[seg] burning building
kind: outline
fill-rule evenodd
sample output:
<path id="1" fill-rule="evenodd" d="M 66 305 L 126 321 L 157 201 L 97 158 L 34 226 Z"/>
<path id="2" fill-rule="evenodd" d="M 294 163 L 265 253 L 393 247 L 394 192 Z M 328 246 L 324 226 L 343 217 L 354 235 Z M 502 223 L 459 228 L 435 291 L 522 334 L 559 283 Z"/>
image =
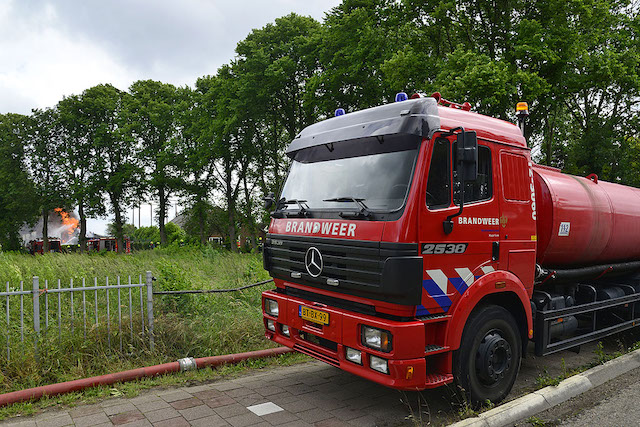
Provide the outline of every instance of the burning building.
<path id="1" fill-rule="evenodd" d="M 79 220 L 71 213 L 66 212 L 61 208 L 55 208 L 54 210 L 55 214 L 52 216 L 56 217 L 56 213 L 60 218 L 60 222 L 57 228 L 53 232 L 54 237 L 59 235 L 62 244 L 73 244 L 72 239 L 75 239 L 75 244 L 77 244 L 79 229 L 78 231 Z M 50 214 L 49 228 L 51 225 L 51 216 Z"/>
<path id="2" fill-rule="evenodd" d="M 55 252 L 59 252 L 62 245 L 77 244 L 79 231 L 78 227 L 79 221 L 73 212 L 67 212 L 61 208 L 57 208 L 49 215 L 48 224 L 48 236 L 50 240 L 50 251 Z M 42 253 L 43 227 L 43 220 L 41 217 L 34 227 L 24 227 L 20 232 L 23 241 L 27 243 L 27 248 L 33 253 Z"/>
<path id="3" fill-rule="evenodd" d="M 48 252 L 75 251 L 79 249 L 79 221 L 74 212 L 68 212 L 59 207 L 49 214 L 48 233 L 50 247 Z M 43 221 L 41 217 L 37 224 L 32 228 L 26 227 L 21 230 L 20 234 L 30 253 L 43 253 Z M 87 232 L 87 243 L 86 247 L 87 251 L 117 251 L 118 247 L 117 242 L 115 237 L 107 237 L 98 235 L 91 232 Z M 123 252 L 127 253 L 131 253 L 131 244 L 129 238 L 125 236 L 123 243 L 124 243 Z"/>

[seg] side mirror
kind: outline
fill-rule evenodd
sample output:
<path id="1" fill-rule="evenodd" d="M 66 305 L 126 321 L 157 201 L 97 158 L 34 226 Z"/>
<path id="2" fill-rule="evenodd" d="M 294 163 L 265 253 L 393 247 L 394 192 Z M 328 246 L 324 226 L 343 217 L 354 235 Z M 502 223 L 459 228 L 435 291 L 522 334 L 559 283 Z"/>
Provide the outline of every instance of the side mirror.
<path id="1" fill-rule="evenodd" d="M 460 207 L 457 213 L 449 215 L 443 222 L 443 230 L 446 235 L 450 234 L 453 230 L 453 218 L 460 215 L 463 211 L 465 192 L 465 182 L 470 181 L 475 181 L 477 177 L 478 158 L 477 135 L 475 131 L 466 131 L 462 128 L 451 129 L 453 130 L 462 130 L 457 135 L 457 147 L 456 151 L 457 158 L 456 171 L 459 178 L 460 190 Z"/>
<path id="2" fill-rule="evenodd" d="M 266 196 L 263 197 L 264 204 L 263 205 L 265 210 L 269 210 L 273 205 L 275 201 L 273 192 L 269 192 Z"/>
<path id="3" fill-rule="evenodd" d="M 458 162 L 457 169 L 460 176 L 464 177 L 464 181 L 474 181 L 477 179 L 478 159 L 477 136 L 476 131 L 465 131 L 459 133 L 457 136 L 457 154 Z"/>

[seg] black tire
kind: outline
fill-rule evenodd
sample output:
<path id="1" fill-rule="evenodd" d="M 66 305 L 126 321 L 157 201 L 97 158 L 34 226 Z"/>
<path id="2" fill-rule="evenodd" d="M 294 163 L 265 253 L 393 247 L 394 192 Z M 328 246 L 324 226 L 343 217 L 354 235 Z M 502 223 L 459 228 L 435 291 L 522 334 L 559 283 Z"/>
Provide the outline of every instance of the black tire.
<path id="1" fill-rule="evenodd" d="M 454 354 L 454 374 L 467 399 L 474 407 L 478 407 L 488 400 L 494 403 L 500 402 L 507 396 L 515 382 L 520 366 L 522 349 L 521 338 L 516 321 L 510 313 L 502 307 L 493 304 L 477 308 L 468 319 L 463 332 L 460 348 Z"/>

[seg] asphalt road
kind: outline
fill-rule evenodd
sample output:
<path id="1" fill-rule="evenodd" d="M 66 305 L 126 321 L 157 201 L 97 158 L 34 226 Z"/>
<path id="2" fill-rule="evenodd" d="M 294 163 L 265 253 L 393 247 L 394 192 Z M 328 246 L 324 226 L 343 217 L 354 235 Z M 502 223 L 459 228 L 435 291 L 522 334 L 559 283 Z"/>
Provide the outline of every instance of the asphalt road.
<path id="1" fill-rule="evenodd" d="M 189 425 L 230 425 L 239 427 L 254 425 L 284 425 L 295 426 L 312 425 L 317 427 L 371 425 L 389 426 L 446 425 L 459 419 L 464 407 L 453 386 L 419 392 L 400 392 L 377 385 L 320 362 L 313 361 L 293 366 L 269 369 L 251 373 L 239 378 L 186 387 L 150 390 L 133 399 L 116 398 L 90 405 L 81 405 L 75 408 L 54 408 L 32 417 L 13 418 L 0 424 L 29 426 L 138 425 L 170 426 Z M 518 380 L 508 399 L 513 399 L 536 389 L 538 379 L 545 376 L 554 377 L 567 370 L 586 365 L 596 359 L 595 345 L 583 346 L 581 353 L 563 352 L 538 359 L 530 353 L 523 362 Z M 605 342 L 605 351 L 616 351 L 623 336 Z M 566 414 L 549 415 L 553 423 L 576 412 L 579 404 Z"/>
<path id="2" fill-rule="evenodd" d="M 631 371 L 585 393 L 537 415 L 519 424 L 518 427 L 531 426 L 562 426 L 566 427 L 591 426 L 640 426 L 640 368 Z"/>
<path id="3" fill-rule="evenodd" d="M 569 427 L 590 425 L 597 426 L 631 426 L 640 424 L 640 406 L 637 401 L 640 396 L 640 383 L 636 382 L 621 388 L 617 389 L 594 407 L 586 410 L 574 417 L 567 419 L 560 425 Z M 597 396 L 602 397 L 602 390 Z"/>

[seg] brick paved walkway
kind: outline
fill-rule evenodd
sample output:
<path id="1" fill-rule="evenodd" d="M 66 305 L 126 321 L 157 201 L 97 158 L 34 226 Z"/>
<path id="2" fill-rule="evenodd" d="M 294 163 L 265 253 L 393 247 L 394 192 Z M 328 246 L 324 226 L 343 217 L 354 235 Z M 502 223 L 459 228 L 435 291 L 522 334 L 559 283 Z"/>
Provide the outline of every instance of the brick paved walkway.
<path id="1" fill-rule="evenodd" d="M 35 416 L 5 420 L 0 426 L 18 426 L 59 427 L 73 425 L 78 427 L 91 426 L 190 426 L 310 426 L 323 427 L 346 426 L 391 426 L 414 425 L 407 417 L 410 411 L 401 399 L 407 395 L 361 379 L 320 362 L 310 362 L 289 367 L 280 367 L 234 379 L 196 386 L 145 391 L 135 398 L 118 398 L 108 399 L 99 403 L 62 410 L 51 409 Z"/>

